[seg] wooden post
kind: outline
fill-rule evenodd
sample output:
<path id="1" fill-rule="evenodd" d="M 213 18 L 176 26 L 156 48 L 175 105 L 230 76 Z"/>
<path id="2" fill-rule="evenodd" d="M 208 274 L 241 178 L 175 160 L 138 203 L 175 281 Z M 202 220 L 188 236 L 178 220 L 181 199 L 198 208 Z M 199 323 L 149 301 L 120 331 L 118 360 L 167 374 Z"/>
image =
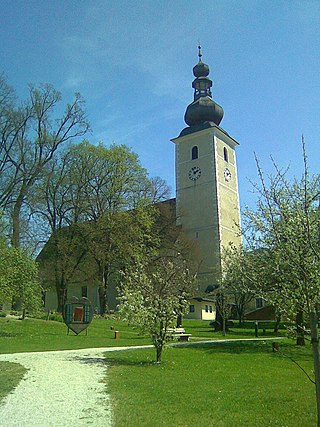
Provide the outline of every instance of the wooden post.
<path id="1" fill-rule="evenodd" d="M 316 392 L 317 412 L 317 426 L 320 427 L 320 362 L 319 345 L 318 324 L 317 313 L 314 311 L 310 312 L 311 334 L 311 340 L 313 356 L 314 365 L 315 381 Z"/>
<path id="2" fill-rule="evenodd" d="M 256 321 L 255 324 L 255 337 L 258 337 L 258 321 Z"/>

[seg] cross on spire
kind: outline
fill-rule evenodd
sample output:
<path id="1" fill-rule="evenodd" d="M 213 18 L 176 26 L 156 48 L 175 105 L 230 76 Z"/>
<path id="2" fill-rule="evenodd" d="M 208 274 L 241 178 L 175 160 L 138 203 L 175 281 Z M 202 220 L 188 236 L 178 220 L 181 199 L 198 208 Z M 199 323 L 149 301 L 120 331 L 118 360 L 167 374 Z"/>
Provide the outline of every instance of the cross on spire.
<path id="1" fill-rule="evenodd" d="M 198 52 L 199 62 L 202 62 L 202 55 L 200 41 L 198 47 Z"/>

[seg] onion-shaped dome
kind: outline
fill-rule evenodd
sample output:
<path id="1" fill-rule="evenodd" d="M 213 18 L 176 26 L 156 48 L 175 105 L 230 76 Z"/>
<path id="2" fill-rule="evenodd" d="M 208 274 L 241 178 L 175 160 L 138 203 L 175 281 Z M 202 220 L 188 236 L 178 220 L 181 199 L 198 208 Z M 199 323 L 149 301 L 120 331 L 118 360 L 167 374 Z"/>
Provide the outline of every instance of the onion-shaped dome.
<path id="1" fill-rule="evenodd" d="M 195 77 L 205 77 L 209 75 L 210 69 L 209 71 L 209 66 L 201 61 L 200 59 L 198 63 L 198 64 L 193 67 L 193 73 Z"/>
<path id="2" fill-rule="evenodd" d="M 193 73 L 196 78 L 193 80 L 192 86 L 194 89 L 194 100 L 187 108 L 184 119 L 187 125 L 191 126 L 200 125 L 206 122 L 211 122 L 219 126 L 224 114 L 222 107 L 213 101 L 211 92 L 212 82 L 208 76 L 209 74 L 209 69 L 208 65 L 203 63 L 201 58 L 202 58 L 201 48 L 199 45 L 199 62 L 193 69 Z"/>
<path id="3" fill-rule="evenodd" d="M 208 97 L 201 97 L 189 105 L 187 108 L 184 119 L 187 125 L 192 126 L 201 124 L 205 122 L 212 122 L 219 125 L 223 117 L 224 112 L 221 106 L 214 102 L 211 98 L 207 96 Z"/>

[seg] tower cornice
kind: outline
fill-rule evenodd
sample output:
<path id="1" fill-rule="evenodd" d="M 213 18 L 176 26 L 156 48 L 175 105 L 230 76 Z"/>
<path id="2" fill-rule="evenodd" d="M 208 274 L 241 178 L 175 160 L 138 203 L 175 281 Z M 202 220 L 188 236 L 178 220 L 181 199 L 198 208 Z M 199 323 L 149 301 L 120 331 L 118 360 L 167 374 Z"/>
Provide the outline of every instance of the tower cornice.
<path id="1" fill-rule="evenodd" d="M 179 136 L 171 139 L 171 140 L 174 144 L 183 138 L 192 139 L 192 138 L 196 139 L 203 134 L 206 134 L 210 129 L 213 134 L 216 130 L 227 137 L 232 140 L 235 146 L 239 145 L 239 143 L 232 137 L 221 127 L 213 123 L 207 122 L 202 126 L 190 128 L 188 127 L 182 130 Z"/>

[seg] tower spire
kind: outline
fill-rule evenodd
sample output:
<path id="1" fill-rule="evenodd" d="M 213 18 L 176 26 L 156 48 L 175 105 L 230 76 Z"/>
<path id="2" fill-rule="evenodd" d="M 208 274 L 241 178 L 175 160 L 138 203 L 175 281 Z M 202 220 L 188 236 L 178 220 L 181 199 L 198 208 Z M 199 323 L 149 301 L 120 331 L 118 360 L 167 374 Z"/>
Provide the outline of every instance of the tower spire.
<path id="1" fill-rule="evenodd" d="M 199 63 L 202 62 L 202 55 L 200 42 L 199 41 L 198 50 Z"/>
<path id="2" fill-rule="evenodd" d="M 187 108 L 185 115 L 185 123 L 191 127 L 197 125 L 202 125 L 205 123 L 210 123 L 219 125 L 223 117 L 223 108 L 213 101 L 211 89 L 212 87 L 212 81 L 208 76 L 210 71 L 208 65 L 202 62 L 202 52 L 200 42 L 198 48 L 198 55 L 199 61 L 193 68 L 193 73 L 195 77 L 194 81 L 192 82 L 192 86 L 194 89 L 194 100 Z"/>

